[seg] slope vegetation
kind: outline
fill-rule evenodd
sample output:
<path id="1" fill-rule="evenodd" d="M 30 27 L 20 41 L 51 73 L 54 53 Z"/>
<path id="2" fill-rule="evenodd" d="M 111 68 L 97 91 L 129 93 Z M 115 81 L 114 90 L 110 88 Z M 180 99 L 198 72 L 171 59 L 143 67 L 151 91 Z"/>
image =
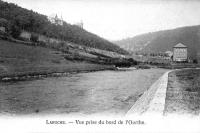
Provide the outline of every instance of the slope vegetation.
<path id="1" fill-rule="evenodd" d="M 60 40 L 72 42 L 77 44 L 99 49 L 111 51 L 116 52 L 123 54 L 127 54 L 127 52 L 114 44 L 100 37 L 81 28 L 77 26 L 69 24 L 66 22 L 64 20 L 62 24 L 54 23 L 50 22 L 50 21 L 47 16 L 38 13 L 31 10 L 26 9 L 22 8 L 17 5 L 10 3 L 5 2 L 0 0 L 0 26 L 2 25 L 7 28 L 6 29 L 13 37 L 17 38 L 22 30 L 29 31 L 27 32 L 35 33 Z"/>
<path id="2" fill-rule="evenodd" d="M 188 47 L 188 51 L 190 59 L 191 58 L 196 58 L 196 53 L 199 52 L 200 52 L 200 27 L 199 25 L 197 26 L 193 26 L 185 27 L 169 30 L 160 31 L 156 32 L 149 33 L 136 36 L 135 37 L 122 40 L 115 42 L 121 47 L 123 47 L 130 51 L 136 52 L 140 51 L 141 52 L 148 52 L 153 53 L 164 52 L 169 50 L 172 51 L 174 45 L 179 44 L 177 43 L 182 43 Z"/>
<path id="3" fill-rule="evenodd" d="M 61 52 L 46 48 L 34 46 L 27 46 L 27 45 L 10 42 L 8 41 L 0 40 L 0 78 L 7 76 L 11 76 L 11 77 L 15 76 L 24 75 L 31 75 L 46 74 L 68 72 L 88 71 L 99 70 L 109 69 L 112 67 L 111 66 L 96 64 L 91 63 L 82 61 L 74 61 L 68 60 L 66 59 L 64 54 Z"/>

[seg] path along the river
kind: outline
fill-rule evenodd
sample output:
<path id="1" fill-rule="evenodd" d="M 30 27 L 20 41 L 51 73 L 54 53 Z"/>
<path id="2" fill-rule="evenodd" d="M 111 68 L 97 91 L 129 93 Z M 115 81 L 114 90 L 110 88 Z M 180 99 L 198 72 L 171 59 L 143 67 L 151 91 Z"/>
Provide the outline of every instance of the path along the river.
<path id="1" fill-rule="evenodd" d="M 196 114 L 194 115 L 199 115 L 200 106 L 199 101 L 199 87 L 198 82 L 195 87 L 194 83 L 199 81 L 199 77 L 198 76 L 199 70 L 198 68 L 194 69 L 186 68 L 187 69 L 182 69 L 172 70 L 168 71 L 161 76 L 137 101 L 127 113 L 126 115 L 128 116 L 138 114 L 146 115 L 148 116 L 154 114 L 152 115 L 157 115 L 161 116 L 166 115 L 188 115 L 190 116 Z M 169 77 L 169 73 L 172 75 L 175 75 Z M 194 90 L 191 90 L 191 86 L 192 88 Z M 176 73 L 179 72 L 179 74 Z M 173 77 L 175 76 L 176 78 Z"/>
<path id="2" fill-rule="evenodd" d="M 149 89 L 145 92 L 144 93 L 137 101 L 133 106 L 127 113 L 127 115 L 143 114 L 147 114 L 151 113 L 158 114 L 162 115 L 164 111 L 165 103 L 166 94 L 168 81 L 168 74 L 172 71 L 168 71 L 162 75 Z"/>

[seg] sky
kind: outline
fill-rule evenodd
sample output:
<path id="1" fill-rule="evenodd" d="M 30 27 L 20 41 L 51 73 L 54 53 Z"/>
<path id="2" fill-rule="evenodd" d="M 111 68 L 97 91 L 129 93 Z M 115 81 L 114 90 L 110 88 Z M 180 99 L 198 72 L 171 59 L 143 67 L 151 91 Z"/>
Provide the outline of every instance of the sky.
<path id="1" fill-rule="evenodd" d="M 185 26 L 198 25 L 200 24 L 200 1 L 196 0 L 3 0 L 8 2 L 15 3 L 20 6 L 25 8 L 30 9 L 45 15 L 50 16 L 53 14 L 58 14 L 58 16 L 62 16 L 65 21 L 72 24 L 83 21 L 84 25 L 84 29 L 100 36 L 111 41 L 123 39 L 128 37 L 132 37 L 139 34 L 151 32 Z"/>

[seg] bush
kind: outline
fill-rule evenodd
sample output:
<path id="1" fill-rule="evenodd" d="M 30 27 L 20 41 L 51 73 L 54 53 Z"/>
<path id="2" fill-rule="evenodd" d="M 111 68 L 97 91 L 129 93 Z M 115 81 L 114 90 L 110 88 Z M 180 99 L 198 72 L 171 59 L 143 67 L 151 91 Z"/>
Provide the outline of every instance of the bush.
<path id="1" fill-rule="evenodd" d="M 38 42 L 38 40 L 39 36 L 36 34 L 32 33 L 31 36 L 30 40 L 34 42 Z"/>
<path id="2" fill-rule="evenodd" d="M 17 38 L 20 36 L 21 32 L 20 28 L 18 26 L 14 25 L 13 26 L 12 24 L 10 33 L 12 37 Z"/>
<path id="3" fill-rule="evenodd" d="M 4 19 L 5 18 L 0 18 L 0 27 L 3 26 L 1 27 L 5 27 L 5 30 L 7 33 L 8 29 L 8 24 L 9 24 L 8 20 Z"/>
<path id="4" fill-rule="evenodd" d="M 151 67 L 147 65 L 139 65 L 138 68 L 141 69 L 150 69 Z"/>
<path id="5" fill-rule="evenodd" d="M 195 58 L 193 61 L 194 64 L 197 64 L 198 62 L 197 58 L 196 60 Z"/>
<path id="6" fill-rule="evenodd" d="M 127 60 L 133 64 L 133 65 L 137 65 L 139 63 L 137 61 L 131 58 L 130 58 Z"/>
<path id="7" fill-rule="evenodd" d="M 29 39 L 22 37 L 19 36 L 18 39 L 24 41 L 31 41 Z"/>
<path id="8" fill-rule="evenodd" d="M 39 42 L 38 45 L 44 47 L 46 47 L 47 46 L 45 42 Z"/>

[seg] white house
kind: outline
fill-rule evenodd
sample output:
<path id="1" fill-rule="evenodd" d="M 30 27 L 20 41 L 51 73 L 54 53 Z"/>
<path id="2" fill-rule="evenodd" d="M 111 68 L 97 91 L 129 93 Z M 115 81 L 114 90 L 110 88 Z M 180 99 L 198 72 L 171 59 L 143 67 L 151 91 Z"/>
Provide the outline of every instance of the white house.
<path id="1" fill-rule="evenodd" d="M 184 45 L 180 43 L 176 45 L 173 47 L 173 61 L 182 62 L 183 61 L 187 61 L 188 57 L 187 46 Z"/>

